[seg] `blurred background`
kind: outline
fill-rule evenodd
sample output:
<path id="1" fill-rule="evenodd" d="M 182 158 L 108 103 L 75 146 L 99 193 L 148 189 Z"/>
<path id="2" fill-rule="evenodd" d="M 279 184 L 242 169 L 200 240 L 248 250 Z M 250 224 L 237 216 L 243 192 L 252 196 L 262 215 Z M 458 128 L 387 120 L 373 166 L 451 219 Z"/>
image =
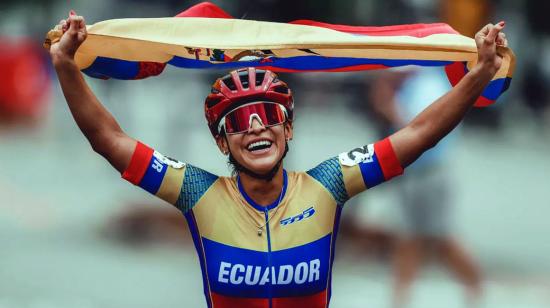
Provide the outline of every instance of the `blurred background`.
<path id="1" fill-rule="evenodd" d="M 332 307 L 550 307 L 550 223 L 550 156 L 550 102 L 548 82 L 550 75 L 550 25 L 547 21 L 548 3 L 542 1 L 488 0 L 339 0 L 281 0 L 212 1 L 237 18 L 285 22 L 297 19 L 312 19 L 336 24 L 379 25 L 445 21 L 464 35 L 471 36 L 486 23 L 506 20 L 506 34 L 519 62 L 510 89 L 493 107 L 472 110 L 463 125 L 405 173 L 409 175 L 371 190 L 350 201 L 345 209 L 335 262 Z M 93 151 L 72 120 L 46 52 L 41 47 L 45 33 L 72 9 L 84 16 L 89 24 L 112 18 L 172 16 L 198 2 L 185 0 L 5 1 L 0 2 L 0 226 L 0 308 L 184 307 L 205 307 L 197 257 L 181 213 L 121 179 L 119 174 Z M 328 157 L 377 140 L 399 128 L 434 98 L 449 89 L 442 69 L 407 69 L 379 72 L 281 74 L 295 92 L 296 106 L 295 136 L 285 163 L 288 170 L 307 170 Z M 87 79 L 91 87 L 128 133 L 166 154 L 223 176 L 230 174 L 224 157 L 218 152 L 205 124 L 202 106 L 212 80 L 226 72 L 185 70 L 168 67 L 160 77 L 136 81 Z"/>

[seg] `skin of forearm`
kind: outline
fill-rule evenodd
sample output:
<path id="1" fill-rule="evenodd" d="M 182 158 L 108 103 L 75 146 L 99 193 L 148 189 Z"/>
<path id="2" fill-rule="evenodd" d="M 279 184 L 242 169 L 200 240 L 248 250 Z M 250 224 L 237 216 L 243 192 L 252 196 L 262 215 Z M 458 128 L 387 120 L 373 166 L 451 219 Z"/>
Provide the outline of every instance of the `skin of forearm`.
<path id="1" fill-rule="evenodd" d="M 403 166 L 407 166 L 414 161 L 425 151 L 433 147 L 444 137 L 458 125 L 473 105 L 491 79 L 494 74 L 481 66 L 474 68 L 467 74 L 463 78 L 453 89 L 430 105 L 408 124 L 406 128 L 392 136 L 392 140 L 397 139 L 395 143 L 409 144 L 409 148 L 415 149 L 415 151 L 402 151 L 396 150 L 399 156 L 399 152 L 406 152 L 399 159 Z"/>
<path id="2" fill-rule="evenodd" d="M 108 137 L 123 133 L 120 127 L 114 118 L 104 106 L 100 103 L 86 83 L 74 60 L 63 57 L 54 57 L 52 59 L 61 87 L 70 110 L 75 121 L 82 132 L 88 140 L 95 151 L 104 156 L 108 153 L 113 139 Z"/>

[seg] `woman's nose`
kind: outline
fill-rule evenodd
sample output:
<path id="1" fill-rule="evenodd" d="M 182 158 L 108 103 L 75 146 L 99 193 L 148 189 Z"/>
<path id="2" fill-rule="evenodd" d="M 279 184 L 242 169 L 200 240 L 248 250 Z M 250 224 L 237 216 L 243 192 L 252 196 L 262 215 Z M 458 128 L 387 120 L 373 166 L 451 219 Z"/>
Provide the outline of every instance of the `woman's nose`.
<path id="1" fill-rule="evenodd" d="M 248 132 L 251 133 L 257 133 L 262 131 L 266 129 L 264 125 L 255 117 L 254 117 L 251 122 Z"/>

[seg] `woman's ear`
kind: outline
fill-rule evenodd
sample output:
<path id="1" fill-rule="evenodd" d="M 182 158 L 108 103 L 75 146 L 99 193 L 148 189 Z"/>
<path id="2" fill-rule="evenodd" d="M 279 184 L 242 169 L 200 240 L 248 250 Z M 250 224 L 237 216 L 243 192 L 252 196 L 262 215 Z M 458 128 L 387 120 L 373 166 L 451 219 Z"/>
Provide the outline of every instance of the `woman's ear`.
<path id="1" fill-rule="evenodd" d="M 226 137 L 224 136 L 217 136 L 216 139 L 216 143 L 221 152 L 225 155 L 228 155 L 229 153 L 229 149 Z"/>
<path id="2" fill-rule="evenodd" d="M 293 127 L 292 122 L 287 121 L 286 123 L 285 121 L 284 128 L 285 134 L 285 138 L 287 141 L 292 140 L 293 136 Z"/>

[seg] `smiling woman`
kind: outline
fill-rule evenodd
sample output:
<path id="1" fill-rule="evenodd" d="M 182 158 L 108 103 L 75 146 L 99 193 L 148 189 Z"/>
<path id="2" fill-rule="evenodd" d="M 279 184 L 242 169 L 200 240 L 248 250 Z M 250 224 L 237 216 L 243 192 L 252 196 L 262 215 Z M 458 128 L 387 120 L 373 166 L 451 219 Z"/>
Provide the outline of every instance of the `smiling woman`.
<path id="1" fill-rule="evenodd" d="M 210 129 L 221 151 L 229 155 L 229 161 L 235 172 L 241 172 L 252 178 L 270 181 L 274 178 L 288 149 L 288 140 L 292 138 L 292 125 L 294 104 L 292 93 L 286 83 L 282 82 L 274 72 L 249 68 L 236 70 L 217 80 L 212 86 L 211 94 L 205 100 L 205 113 Z"/>
<path id="2" fill-rule="evenodd" d="M 477 63 L 451 91 L 434 102 L 404 128 L 387 138 L 326 160 L 307 172 L 287 172 L 283 167 L 283 160 L 293 133 L 292 127 L 294 106 L 291 89 L 272 72 L 250 68 L 233 71 L 215 82 L 205 102 L 205 113 L 209 128 L 221 151 L 227 154 L 236 171 L 233 177 L 219 177 L 202 169 L 167 157 L 125 134 L 114 118 L 102 105 L 85 82 L 74 59 L 76 50 L 86 40 L 87 32 L 84 19 L 72 12 L 67 20 L 61 20 L 57 28 L 63 33 L 60 40 L 52 43 L 50 53 L 64 94 L 74 119 L 96 152 L 103 156 L 129 181 L 177 207 L 186 217 L 200 261 L 206 300 L 209 307 L 327 307 L 330 301 L 334 250 L 340 216 L 344 203 L 353 196 L 401 174 L 404 168 L 435 144 L 456 126 L 475 102 L 502 64 L 502 58 L 496 52 L 496 45 L 506 45 L 506 40 L 500 32 L 505 24 L 488 25 L 476 35 L 479 58 Z"/>
<path id="3" fill-rule="evenodd" d="M 283 169 L 283 161 L 292 133 L 293 104 L 291 91 L 273 72 L 247 68 L 238 70 L 216 80 L 205 102 L 205 113 L 211 131 L 221 151 L 227 154 L 235 169 L 234 177 L 219 177 L 191 165 L 177 165 L 145 145 L 138 143 L 130 162 L 123 174 L 124 178 L 175 205 L 186 215 L 203 270 L 205 294 L 209 305 L 217 307 L 326 307 L 330 299 L 331 276 L 335 242 L 340 214 L 344 203 L 352 196 L 402 173 L 401 166 L 388 139 L 344 153 L 337 157 L 329 159 L 307 172 L 288 172 Z"/>

